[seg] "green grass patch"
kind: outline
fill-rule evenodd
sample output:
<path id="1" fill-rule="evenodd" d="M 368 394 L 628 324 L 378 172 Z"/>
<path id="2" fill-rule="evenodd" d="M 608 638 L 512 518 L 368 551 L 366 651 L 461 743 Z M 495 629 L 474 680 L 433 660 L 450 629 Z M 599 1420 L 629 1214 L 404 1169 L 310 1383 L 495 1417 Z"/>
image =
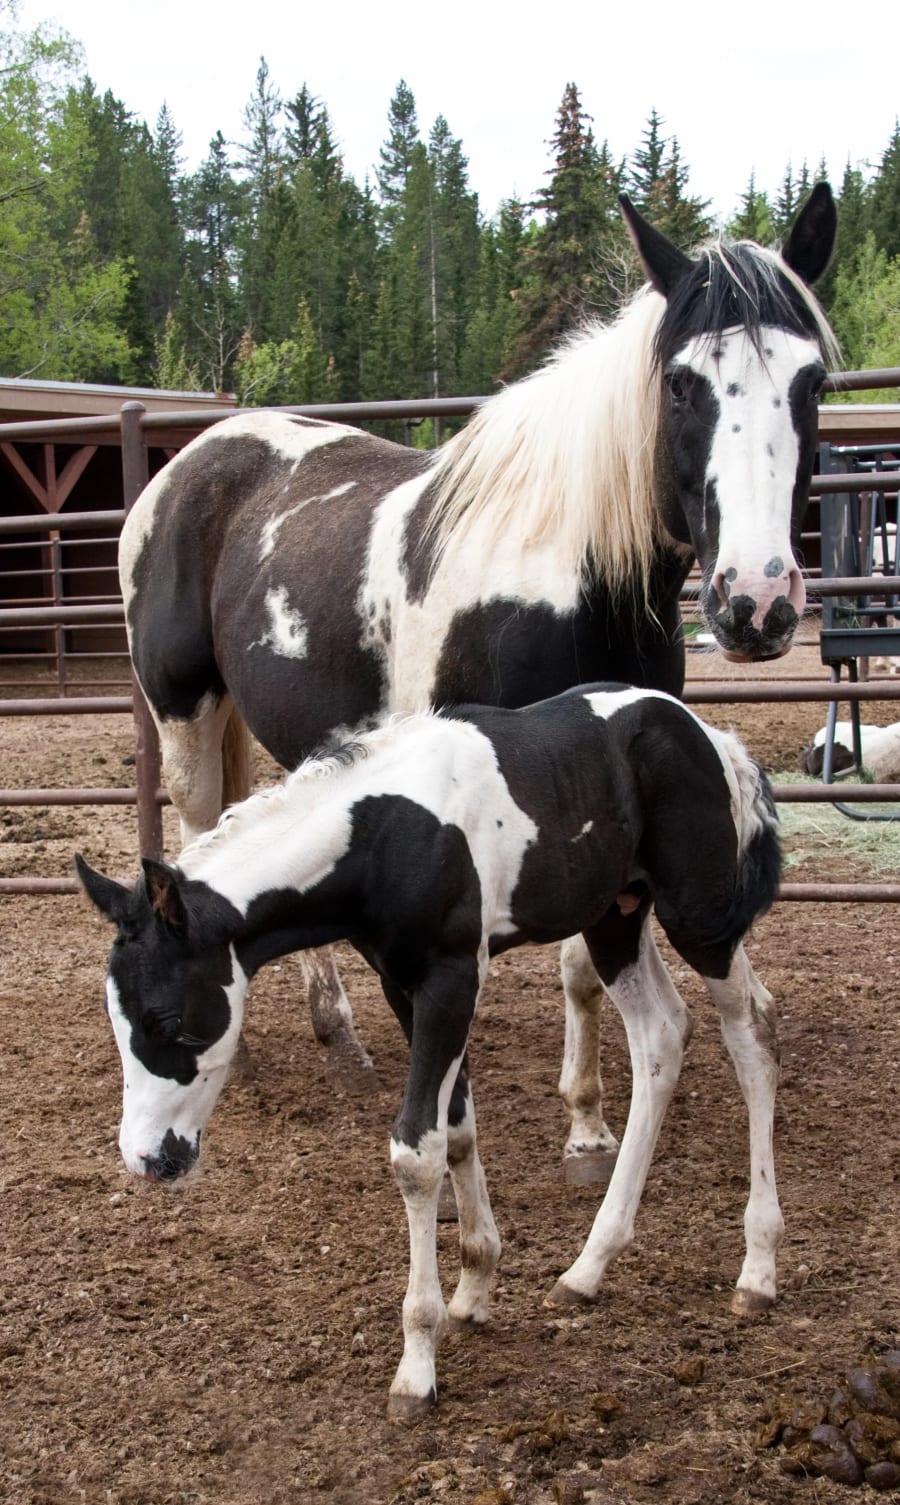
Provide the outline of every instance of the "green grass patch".
<path id="1" fill-rule="evenodd" d="M 852 855 L 866 862 L 879 877 L 891 878 L 900 873 L 900 821 L 857 821 L 834 809 L 831 804 L 781 803 L 778 807 L 786 870 L 800 868 L 812 861 L 842 854 Z M 855 804 L 849 800 L 850 807 L 870 813 L 900 814 L 900 805 L 894 802 Z M 773 783 L 814 784 L 820 781 L 792 772 L 772 774 Z M 835 787 L 837 799 L 841 799 L 839 782 Z M 865 781 L 854 777 L 854 782 Z"/>

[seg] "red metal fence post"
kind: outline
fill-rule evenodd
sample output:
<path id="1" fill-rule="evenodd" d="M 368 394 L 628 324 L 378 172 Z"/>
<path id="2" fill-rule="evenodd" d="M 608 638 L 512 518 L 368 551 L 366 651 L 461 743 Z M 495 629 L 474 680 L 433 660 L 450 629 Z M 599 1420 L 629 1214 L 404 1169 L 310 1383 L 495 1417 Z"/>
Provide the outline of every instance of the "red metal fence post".
<path id="1" fill-rule="evenodd" d="M 135 768 L 137 793 L 138 838 L 141 855 L 158 859 L 163 856 L 162 811 L 156 795 L 161 782 L 161 761 L 159 741 L 151 715 L 138 683 L 132 671 L 134 702 L 135 744 Z M 149 481 L 149 460 L 143 425 L 146 408 L 139 401 L 130 401 L 122 405 L 121 418 L 123 497 L 127 513 Z"/>

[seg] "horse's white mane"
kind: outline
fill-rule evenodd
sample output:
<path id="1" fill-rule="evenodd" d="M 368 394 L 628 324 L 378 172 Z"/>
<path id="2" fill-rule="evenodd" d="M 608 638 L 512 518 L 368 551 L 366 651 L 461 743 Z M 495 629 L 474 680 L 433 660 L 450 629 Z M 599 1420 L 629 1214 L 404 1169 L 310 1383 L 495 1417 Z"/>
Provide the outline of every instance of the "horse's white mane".
<path id="1" fill-rule="evenodd" d="M 485 529 L 484 547 L 500 546 L 511 533 L 529 545 L 552 539 L 559 564 L 584 580 L 599 572 L 614 592 L 630 584 L 646 600 L 650 567 L 664 532 L 654 498 L 653 481 L 663 390 L 655 366 L 655 339 L 667 306 L 664 298 L 647 285 L 636 293 L 610 324 L 593 321 L 565 341 L 544 367 L 490 398 L 437 456 L 432 482 L 435 502 L 428 528 L 440 554 L 478 525 Z M 774 302 L 787 307 L 785 279 L 809 309 L 826 361 L 839 364 L 838 344 L 813 293 L 776 253 L 748 241 L 734 246 L 752 254 L 755 270 Z M 715 240 L 696 253 L 719 262 L 730 279 L 748 293 L 728 244 Z"/>
<path id="2" fill-rule="evenodd" d="M 260 828 L 262 822 L 290 811 L 298 820 L 306 814 L 321 784 L 351 773 L 359 764 L 395 742 L 399 731 L 411 722 L 424 720 L 424 713 L 396 713 L 386 718 L 378 727 L 362 733 L 332 752 L 308 757 L 279 783 L 263 789 L 226 808 L 213 828 L 194 837 L 178 857 L 178 866 L 189 877 L 203 863 L 211 850 Z"/>
<path id="3" fill-rule="evenodd" d="M 660 389 L 653 377 L 653 338 L 666 307 L 663 297 L 647 288 L 641 290 L 609 325 L 594 321 L 568 339 L 545 366 L 492 397 L 438 455 L 434 476 L 435 505 L 431 530 L 441 551 L 479 520 L 490 520 L 492 538 L 499 543 L 510 529 L 527 544 L 553 538 L 561 564 L 581 576 L 598 567 L 613 588 L 647 577 L 660 528 L 652 488 L 655 443 L 659 420 Z"/>

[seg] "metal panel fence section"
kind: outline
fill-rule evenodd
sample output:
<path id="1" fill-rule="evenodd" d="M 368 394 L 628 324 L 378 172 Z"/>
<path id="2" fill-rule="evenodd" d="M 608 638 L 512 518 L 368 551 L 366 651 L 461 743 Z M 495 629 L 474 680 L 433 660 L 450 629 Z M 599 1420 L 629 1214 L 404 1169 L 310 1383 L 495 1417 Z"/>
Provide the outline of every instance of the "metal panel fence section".
<path id="1" fill-rule="evenodd" d="M 119 417 L 33 421 L 0 425 L 0 441 L 59 439 L 63 442 L 95 432 L 120 430 L 124 510 L 0 519 L 0 539 L 30 527 L 37 533 L 69 534 L 103 527 L 115 534 L 149 477 L 148 437 L 165 430 L 169 444 L 222 420 L 222 412 L 197 411 L 148 414 L 140 402 L 125 403 Z M 0 805 L 127 805 L 137 807 L 139 849 L 148 854 L 162 854 L 161 808 L 169 799 L 162 787 L 158 742 L 146 703 L 135 686 L 133 696 L 63 696 L 52 699 L 0 699 L 0 715 L 134 713 L 136 738 L 136 787 L 131 789 L 0 790 Z M 900 683 L 854 684 L 744 682 L 740 684 L 695 683 L 686 689 L 685 700 L 694 704 L 885 699 L 900 699 Z M 285 412 L 353 423 L 471 415 L 484 398 L 458 398 L 290 407 Z M 113 624 L 120 627 L 125 615 L 120 601 L 91 600 L 74 606 L 57 600 L 50 606 L 23 605 L 0 610 L 0 628 Z M 787 900 L 900 902 L 900 884 L 835 884 L 783 884 L 779 897 Z M 900 387 L 900 369 L 846 373 L 828 379 L 826 391 L 863 390 L 891 385 Z M 0 878 L 0 893 L 78 893 L 75 879 Z M 875 592 L 884 584 L 876 578 L 806 582 L 809 595 L 843 594 L 864 589 Z M 856 473 L 814 477 L 813 494 L 864 490 L 872 481 Z M 842 796 L 856 800 L 900 800 L 900 785 L 840 785 Z M 830 801 L 833 792 L 824 786 L 788 785 L 775 787 L 778 801 Z M 900 469 L 879 475 L 879 485 L 900 488 Z"/>

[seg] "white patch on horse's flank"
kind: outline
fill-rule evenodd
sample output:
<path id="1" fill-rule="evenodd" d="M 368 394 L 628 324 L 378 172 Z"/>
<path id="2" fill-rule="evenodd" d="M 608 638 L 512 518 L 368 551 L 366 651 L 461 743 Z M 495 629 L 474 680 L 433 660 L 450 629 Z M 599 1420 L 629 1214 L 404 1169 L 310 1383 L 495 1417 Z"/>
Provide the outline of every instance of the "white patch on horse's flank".
<path id="1" fill-rule="evenodd" d="M 240 1033 L 243 1016 L 243 1001 L 248 982 L 232 947 L 230 951 L 233 981 L 224 988 L 230 1012 L 229 1024 L 222 1036 L 197 1056 L 197 1075 L 187 1086 L 150 1072 L 131 1051 L 132 1026 L 124 1012 L 115 982 L 107 977 L 107 1008 L 123 1067 L 123 1099 L 119 1146 L 128 1169 L 139 1176 L 146 1173 L 146 1160 L 160 1159 L 162 1143 L 168 1131 L 193 1143 L 208 1121 L 225 1081 Z"/>
<path id="2" fill-rule="evenodd" d="M 174 456 L 143 490 L 126 518 L 120 537 L 118 557 L 119 577 L 126 606 L 134 588 L 133 571 L 145 541 L 152 531 L 159 498 L 179 469 L 207 444 L 230 438 L 245 438 L 261 440 L 297 463 L 312 450 L 359 434 L 358 430 L 346 425 L 309 420 L 300 422 L 278 412 L 262 411 L 238 414 L 218 422 L 199 435 Z"/>
<path id="3" fill-rule="evenodd" d="M 719 417 L 713 434 L 706 481 L 715 485 L 718 504 L 718 570 L 737 572 L 731 583 L 733 594 L 748 594 L 760 603 L 762 615 L 775 597 L 802 590 L 790 538 L 791 513 L 799 456 L 799 443 L 790 403 L 790 386 L 799 369 L 822 362 L 818 342 L 780 328 L 766 327 L 759 334 L 766 353 L 762 357 L 745 331 L 733 329 L 724 336 L 697 335 L 678 353 L 675 364 L 689 368 L 707 381 L 717 400 Z M 762 573 L 768 563 L 781 567 Z"/>
<path id="4" fill-rule="evenodd" d="M 261 563 L 272 554 L 276 546 L 278 534 L 284 524 L 313 503 L 327 502 L 346 493 L 359 483 L 352 480 L 340 485 L 325 493 L 308 497 L 278 516 L 267 521 L 262 528 L 259 562 Z M 289 490 L 289 484 L 283 490 Z"/>
<path id="5" fill-rule="evenodd" d="M 250 643 L 248 648 L 269 647 L 280 656 L 302 660 L 307 655 L 308 631 L 302 615 L 288 606 L 288 592 L 286 586 L 277 586 L 267 591 L 264 603 L 269 616 L 270 628 L 261 638 Z"/>
<path id="6" fill-rule="evenodd" d="M 593 820 L 588 820 L 583 825 L 580 831 L 570 839 L 573 843 L 582 839 L 592 831 L 594 824 Z"/>
<path id="7" fill-rule="evenodd" d="M 365 642 L 376 645 L 390 665 L 391 710 L 422 711 L 433 703 L 440 655 L 456 614 L 508 596 L 512 617 L 520 604 L 539 604 L 561 614 L 575 611 L 580 599 L 579 576 L 561 564 L 552 538 L 532 544 L 510 536 L 499 551 L 490 543 L 494 522 L 486 512 L 464 534 L 458 546 L 443 552 L 423 600 L 409 600 L 408 582 L 402 566 L 405 523 L 433 474 L 429 470 L 400 485 L 384 497 L 377 509 L 369 543 L 368 558 L 357 606 Z M 465 580 L 465 598 L 460 600 L 460 580 Z M 389 621 L 389 635 L 383 630 Z"/>

